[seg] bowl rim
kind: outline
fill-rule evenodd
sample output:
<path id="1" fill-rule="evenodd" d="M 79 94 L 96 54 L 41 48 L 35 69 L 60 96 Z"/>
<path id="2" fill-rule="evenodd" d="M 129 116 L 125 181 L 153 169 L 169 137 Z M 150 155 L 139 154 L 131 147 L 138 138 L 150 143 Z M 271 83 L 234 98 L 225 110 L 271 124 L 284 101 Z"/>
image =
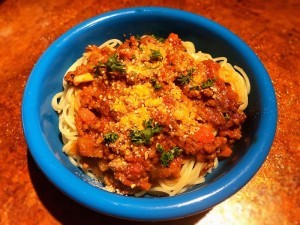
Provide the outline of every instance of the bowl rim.
<path id="1" fill-rule="evenodd" d="M 265 160 L 270 150 L 275 135 L 277 120 L 277 104 L 274 89 L 270 78 L 262 63 L 253 51 L 238 37 L 226 28 L 215 22 L 200 15 L 178 9 L 163 7 L 132 7 L 112 11 L 93 17 L 80 23 L 67 31 L 52 43 L 42 55 L 34 67 L 30 75 L 25 88 L 22 104 L 22 122 L 24 133 L 30 152 L 38 166 L 52 183 L 59 189 L 68 196 L 83 205 L 95 211 L 112 216 L 128 219 L 141 220 L 164 220 L 184 217 L 195 214 L 208 209 L 223 201 L 240 189 L 255 175 Z M 242 159 L 236 164 L 235 169 L 231 171 L 209 185 L 209 188 L 202 188 L 198 190 L 171 197 L 163 198 L 139 198 L 119 195 L 105 191 L 84 182 L 61 164 L 47 145 L 39 124 L 32 121 L 38 121 L 39 116 L 36 109 L 38 108 L 38 91 L 43 79 L 40 70 L 45 70 L 48 63 L 58 52 L 62 42 L 66 42 L 71 37 L 79 33 L 84 31 L 85 28 L 96 25 L 113 17 L 125 15 L 137 15 L 145 13 L 151 15 L 168 15 L 205 26 L 239 46 L 249 60 L 250 64 L 260 76 L 255 77 L 258 81 L 258 85 L 264 87 L 264 93 L 261 97 L 261 101 L 264 106 L 261 110 L 260 121 L 257 136 L 264 136 L 251 146 Z M 61 175 L 57 177 L 57 171 L 60 171 Z"/>

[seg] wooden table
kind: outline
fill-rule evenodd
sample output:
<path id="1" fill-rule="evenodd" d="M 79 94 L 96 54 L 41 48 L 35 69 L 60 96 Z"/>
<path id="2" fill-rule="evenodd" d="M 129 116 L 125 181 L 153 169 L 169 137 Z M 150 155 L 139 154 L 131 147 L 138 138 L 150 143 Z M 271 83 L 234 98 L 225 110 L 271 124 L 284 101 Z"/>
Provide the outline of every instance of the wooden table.
<path id="1" fill-rule="evenodd" d="M 168 0 L 129 0 L 125 1 L 69 0 L 52 1 L 48 0 L 0 0 L 0 80 L 0 113 L 0 224 L 52 224 L 139 224 L 139 222 L 131 222 L 114 218 L 96 213 L 76 203 L 64 195 L 53 186 L 38 169 L 30 155 L 23 135 L 20 110 L 23 90 L 31 70 L 38 59 L 45 50 L 57 37 L 76 24 L 90 17 L 115 9 L 132 6 L 149 5 L 174 7 L 199 14 L 216 21 L 228 28 L 241 37 L 260 57 L 268 71 L 275 87 L 279 110 L 278 127 L 275 140 L 268 157 L 262 167 L 252 180 L 241 190 L 233 196 L 210 210 L 188 218 L 164 222 L 164 224 L 236 224 L 240 225 L 283 224 L 300 224 L 300 198 L 299 185 L 300 169 L 299 162 L 300 142 L 299 123 L 300 108 L 299 104 L 300 66 L 300 2 L 296 0 L 264 1 L 256 0 L 245 1 L 215 0 L 184 0 L 180 1 Z"/>

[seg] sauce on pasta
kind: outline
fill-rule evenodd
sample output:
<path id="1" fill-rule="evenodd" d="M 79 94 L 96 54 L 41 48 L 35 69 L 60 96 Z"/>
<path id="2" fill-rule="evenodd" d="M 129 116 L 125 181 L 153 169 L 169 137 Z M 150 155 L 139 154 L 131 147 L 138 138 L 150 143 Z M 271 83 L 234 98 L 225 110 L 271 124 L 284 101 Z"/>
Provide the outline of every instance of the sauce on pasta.
<path id="1" fill-rule="evenodd" d="M 74 164 L 81 167 L 85 172 L 104 183 L 107 190 L 127 195 L 142 195 L 146 193 L 158 195 L 174 195 L 202 182 L 206 173 L 217 166 L 218 159 L 231 156 L 233 143 L 241 137 L 241 126 L 246 117 L 243 111 L 247 106 L 247 96 L 250 90 L 250 85 L 246 75 L 240 67 L 232 67 L 224 57 L 214 59 L 208 54 L 196 52 L 193 43 L 181 40 L 176 34 L 172 33 L 165 39 L 149 35 L 138 37 L 132 36 L 123 42 L 115 39 L 110 40 L 100 46 L 87 46 L 85 53 L 67 72 L 64 78 L 64 91 L 54 96 L 52 106 L 59 114 L 59 128 L 62 133 L 64 144 L 63 150 Z"/>

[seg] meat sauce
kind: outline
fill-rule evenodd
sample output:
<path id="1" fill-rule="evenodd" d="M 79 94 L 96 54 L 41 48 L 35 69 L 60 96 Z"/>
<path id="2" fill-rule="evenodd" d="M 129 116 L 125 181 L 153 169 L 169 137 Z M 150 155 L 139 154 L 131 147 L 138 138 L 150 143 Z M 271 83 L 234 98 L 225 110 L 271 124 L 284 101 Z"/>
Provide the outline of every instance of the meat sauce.
<path id="1" fill-rule="evenodd" d="M 147 191 L 161 179 L 171 179 L 179 177 L 182 164 L 186 159 L 194 158 L 207 164 L 203 174 L 212 166 L 216 157 L 230 157 L 232 144 L 241 137 L 241 125 L 247 116 L 239 109 L 238 95 L 233 92 L 229 84 L 219 78 L 218 73 L 221 66 L 212 60 L 199 61 L 193 58 L 187 51 L 181 39 L 175 34 L 170 34 L 166 40 L 149 35 L 138 37 L 131 36 L 115 49 L 108 47 L 87 46 L 86 51 L 86 63 L 78 66 L 76 70 L 68 73 L 65 77 L 66 81 L 80 91 L 78 96 L 80 104 L 76 117 L 76 125 L 78 132 L 78 140 L 73 154 L 80 156 L 80 161 L 85 171 L 90 171 L 104 182 L 106 186 L 122 194 L 132 194 L 142 191 Z M 84 74 L 92 74 L 92 79 L 76 82 L 76 78 Z"/>

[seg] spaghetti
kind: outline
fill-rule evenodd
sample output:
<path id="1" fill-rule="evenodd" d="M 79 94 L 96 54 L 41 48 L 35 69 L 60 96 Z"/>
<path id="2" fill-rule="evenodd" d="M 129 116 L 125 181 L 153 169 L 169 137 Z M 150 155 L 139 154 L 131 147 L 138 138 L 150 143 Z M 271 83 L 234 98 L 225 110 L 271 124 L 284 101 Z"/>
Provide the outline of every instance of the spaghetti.
<path id="1" fill-rule="evenodd" d="M 205 175 L 218 165 L 218 158 L 230 157 L 232 144 L 241 137 L 241 126 L 246 117 L 243 111 L 247 106 L 250 84 L 247 76 L 241 68 L 231 66 L 224 57 L 213 58 L 208 54 L 195 51 L 194 43 L 182 41 L 176 34 L 170 34 L 166 40 L 147 35 L 138 38 L 133 36 L 124 42 L 114 39 L 110 40 L 99 46 L 88 46 L 85 53 L 67 71 L 63 81 L 64 90 L 53 97 L 52 108 L 59 113 L 59 127 L 64 143 L 63 150 L 74 165 L 79 167 L 92 177 L 105 183 L 107 190 L 123 194 L 140 196 L 146 194 L 172 196 L 181 193 L 205 180 Z"/>

